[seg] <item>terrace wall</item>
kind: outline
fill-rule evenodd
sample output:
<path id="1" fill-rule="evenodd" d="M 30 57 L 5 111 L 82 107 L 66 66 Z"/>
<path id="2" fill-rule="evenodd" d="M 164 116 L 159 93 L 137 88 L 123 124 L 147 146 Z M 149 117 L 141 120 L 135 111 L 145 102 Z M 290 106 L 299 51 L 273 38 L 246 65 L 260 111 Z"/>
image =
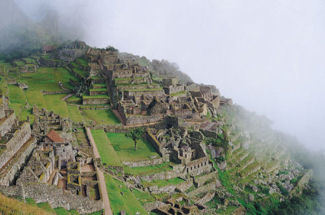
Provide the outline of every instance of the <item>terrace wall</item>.
<path id="1" fill-rule="evenodd" d="M 83 98 L 83 105 L 94 105 L 107 104 L 109 103 L 109 99 L 107 98 Z"/>
<path id="2" fill-rule="evenodd" d="M 2 172 L 1 173 L 0 185 L 9 186 L 15 179 L 17 172 L 18 172 L 22 169 L 25 164 L 27 159 L 32 152 L 36 145 L 36 139 L 31 139 L 29 143 L 28 141 L 26 148 L 22 153 L 18 155 L 17 160 L 14 161 L 13 165 L 9 166 L 8 169 Z"/>
<path id="3" fill-rule="evenodd" d="M 130 167 L 140 167 L 149 166 L 161 164 L 165 161 L 161 158 L 156 158 L 158 159 L 145 160 L 133 162 L 128 162 L 124 161 L 123 164 Z"/>
<path id="4" fill-rule="evenodd" d="M 31 129 L 29 123 L 24 123 L 14 134 L 7 144 L 7 150 L 3 153 L 0 156 L 0 169 L 12 158 L 23 145 L 25 143 L 30 139 L 31 135 Z"/>
<path id="5" fill-rule="evenodd" d="M 29 183 L 31 184 L 26 184 L 22 186 L 14 186 L 6 187 L 4 186 L 0 187 L 1 192 L 5 195 L 12 197 L 17 197 L 32 198 L 38 203 L 44 202 L 48 202 L 52 208 L 56 208 L 61 207 L 65 208 L 67 210 L 77 210 L 81 214 L 86 214 L 95 212 L 103 209 L 103 202 L 101 201 L 90 200 L 89 198 L 80 196 L 74 195 L 69 192 L 59 189 L 54 186 L 49 185 L 45 184 L 39 184 Z"/>
<path id="6" fill-rule="evenodd" d="M 10 131 L 13 125 L 15 124 L 16 120 L 16 116 L 14 112 L 13 112 L 5 119 L 4 120 L 0 126 L 0 134 L 1 138 L 3 136 Z"/>
<path id="7" fill-rule="evenodd" d="M 91 96 L 102 95 L 106 95 L 107 94 L 107 90 L 106 89 L 104 90 L 98 90 L 99 89 L 101 88 L 97 88 L 97 90 L 89 90 L 91 91 L 89 91 L 90 95 Z"/>

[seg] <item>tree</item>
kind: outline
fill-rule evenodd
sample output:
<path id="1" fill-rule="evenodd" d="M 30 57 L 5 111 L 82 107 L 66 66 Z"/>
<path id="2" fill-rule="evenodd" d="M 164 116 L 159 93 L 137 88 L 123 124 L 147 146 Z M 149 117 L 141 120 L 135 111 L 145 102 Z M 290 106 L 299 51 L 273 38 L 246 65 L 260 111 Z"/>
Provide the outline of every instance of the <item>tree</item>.
<path id="1" fill-rule="evenodd" d="M 135 149 L 136 151 L 137 147 L 137 140 L 141 139 L 143 136 L 144 132 L 143 128 L 135 128 L 131 130 L 125 134 L 125 136 L 132 139 L 134 143 Z"/>

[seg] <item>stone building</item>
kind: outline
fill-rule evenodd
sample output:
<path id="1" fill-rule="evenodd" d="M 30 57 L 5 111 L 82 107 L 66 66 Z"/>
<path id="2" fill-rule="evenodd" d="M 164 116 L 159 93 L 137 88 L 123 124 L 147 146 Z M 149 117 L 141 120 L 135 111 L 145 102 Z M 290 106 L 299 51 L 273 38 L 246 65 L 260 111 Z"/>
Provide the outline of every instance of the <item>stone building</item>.
<path id="1" fill-rule="evenodd" d="M 185 175 L 191 175 L 193 176 L 201 174 L 210 172 L 212 170 L 212 166 L 207 155 L 203 146 L 202 142 L 204 137 L 200 132 L 190 131 L 186 129 L 180 128 L 172 128 L 168 129 L 147 129 L 147 138 L 153 146 L 162 157 L 164 161 L 168 161 L 177 164 L 173 167 L 174 171 L 181 173 Z"/>

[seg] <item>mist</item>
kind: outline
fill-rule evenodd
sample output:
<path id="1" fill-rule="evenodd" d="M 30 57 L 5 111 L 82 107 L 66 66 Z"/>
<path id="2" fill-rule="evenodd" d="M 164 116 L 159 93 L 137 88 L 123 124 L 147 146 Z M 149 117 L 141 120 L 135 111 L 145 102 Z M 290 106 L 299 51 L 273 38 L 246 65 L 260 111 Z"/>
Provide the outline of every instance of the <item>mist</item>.
<path id="1" fill-rule="evenodd" d="M 21 8 L 29 17 L 37 20 L 44 15 L 44 8 L 50 8 L 56 11 L 61 22 L 65 22 L 69 26 L 78 26 L 71 32 L 83 32 L 77 37 L 84 40 L 89 44 L 98 47 L 115 46 L 118 50 L 146 56 L 151 59 L 165 59 L 177 63 L 182 71 L 186 73 L 196 82 L 216 85 L 222 94 L 233 99 L 235 103 L 239 104 L 250 110 L 268 116 L 274 123 L 274 128 L 281 130 L 295 136 L 311 150 L 324 149 L 325 113 L 325 60 L 325 29 L 324 21 L 325 11 L 324 2 L 319 0 L 304 1 L 300 0 L 272 1 L 242 0 L 170 1 L 172 0 L 156 1 L 141 0 L 137 1 L 126 0 L 112 1 L 96 0 L 92 1 L 80 0 L 63 1 L 59 0 L 48 2 L 41 0 L 15 0 Z"/>

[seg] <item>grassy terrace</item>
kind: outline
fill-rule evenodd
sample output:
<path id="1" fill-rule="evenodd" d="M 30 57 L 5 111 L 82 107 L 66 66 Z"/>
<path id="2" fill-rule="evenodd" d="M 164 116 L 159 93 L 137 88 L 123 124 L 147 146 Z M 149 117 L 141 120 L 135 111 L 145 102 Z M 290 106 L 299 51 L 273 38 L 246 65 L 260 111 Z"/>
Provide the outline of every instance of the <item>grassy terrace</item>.
<path id="1" fill-rule="evenodd" d="M 51 206 L 46 202 L 40 203 L 36 203 L 33 199 L 29 198 L 27 198 L 26 201 L 27 205 L 30 205 L 30 207 L 34 207 L 39 208 L 44 212 L 40 213 L 34 213 L 37 214 L 48 214 L 65 215 L 79 215 L 79 213 L 75 210 L 67 210 L 61 207 L 52 209 Z M 103 212 L 99 211 L 97 212 L 95 212 L 87 215 L 101 215 L 102 213 Z M 20 214 L 22 213 L 18 213 L 16 214 Z M 28 214 L 30 214 L 29 212 Z M 34 214 L 33 212 L 32 214 Z"/>
<path id="2" fill-rule="evenodd" d="M 3 196 L 5 195 L 0 194 L 0 213 L 3 214 L 19 214 L 23 215 L 32 214 L 54 214 L 56 213 L 52 213 L 40 208 L 35 205 L 32 205 L 21 202 L 15 199 L 10 198 Z"/>
<path id="3" fill-rule="evenodd" d="M 106 165 L 118 166 L 122 166 L 121 161 L 120 163 L 120 158 L 116 152 L 115 151 L 112 145 L 109 141 L 104 131 L 102 130 L 91 130 L 91 132 L 94 138 L 94 140 L 98 149 L 102 162 L 108 164 Z"/>
<path id="4" fill-rule="evenodd" d="M 86 119 L 92 120 L 94 121 L 98 124 L 106 124 L 115 125 L 120 124 L 119 120 L 118 119 L 113 113 L 111 110 L 82 110 L 81 113 L 85 120 Z"/>
<path id="5" fill-rule="evenodd" d="M 134 168 L 126 167 L 124 169 L 125 173 L 127 173 L 133 175 L 141 176 L 145 175 L 149 175 L 161 172 L 169 171 L 172 170 L 172 167 L 170 163 L 164 163 L 162 164 L 149 166 L 143 167 L 132 167 Z"/>
<path id="6" fill-rule="evenodd" d="M 109 99 L 109 96 L 107 95 L 99 95 L 89 96 L 85 95 L 84 97 L 83 95 L 83 99 L 101 99 L 102 98 Z"/>
<path id="7" fill-rule="evenodd" d="M 108 175 L 105 175 L 106 184 L 112 210 L 114 215 L 118 215 L 123 210 L 128 214 L 135 214 L 136 212 L 140 212 L 140 214 L 147 214 L 147 213 L 140 203 L 136 197 L 125 185 L 125 184 L 115 179 L 111 176 L 107 174 Z"/>
<path id="8" fill-rule="evenodd" d="M 116 84 L 117 87 L 122 88 L 132 87 L 135 88 L 145 88 L 149 86 L 153 86 L 157 88 L 161 86 L 158 84 L 153 84 L 155 83 L 151 84 L 145 83 L 141 84 L 137 84 L 125 83 L 126 84 L 122 83 L 120 84 Z"/>
<path id="9" fill-rule="evenodd" d="M 94 88 L 89 90 L 92 92 L 105 92 L 108 90 L 105 88 Z"/>
<path id="10" fill-rule="evenodd" d="M 131 138 L 127 138 L 124 133 L 107 133 L 107 136 L 111 143 L 114 149 L 119 157 L 121 161 L 136 161 L 150 159 L 154 156 L 159 157 L 159 156 L 155 150 L 151 145 L 150 143 L 143 139 L 137 141 L 137 150 L 135 150 L 134 143 L 132 139 Z"/>
<path id="11" fill-rule="evenodd" d="M 93 87 L 96 88 L 106 88 L 106 84 L 93 84 Z"/>
<path id="12" fill-rule="evenodd" d="M 148 202 L 152 202 L 155 201 L 155 198 L 152 196 L 147 192 L 143 192 L 135 189 L 135 190 L 132 191 L 132 192 L 138 201 L 142 203 L 143 204 Z"/>
<path id="13" fill-rule="evenodd" d="M 143 184 L 145 187 L 154 186 L 162 187 L 170 185 L 176 185 L 180 184 L 184 182 L 184 180 L 180 178 L 171 178 L 173 179 L 163 180 L 154 180 L 151 182 L 143 182 Z"/>
<path id="14" fill-rule="evenodd" d="M 162 88 L 145 88 L 141 89 L 129 89 L 126 91 L 135 92 L 145 92 L 160 91 L 164 89 Z"/>
<path id="15" fill-rule="evenodd" d="M 87 67 L 88 65 L 88 61 L 86 59 L 82 58 L 77 58 L 76 61 L 76 63 L 84 67 Z"/>
<path id="16" fill-rule="evenodd" d="M 172 96 L 176 96 L 185 95 L 186 93 L 186 91 L 180 91 L 180 92 L 169 94 Z"/>
<path id="17" fill-rule="evenodd" d="M 129 80 L 133 80 L 133 79 L 137 80 L 144 79 L 141 77 L 133 77 L 135 78 L 131 77 L 125 77 L 123 78 L 114 78 L 114 80 L 119 81 Z"/>

